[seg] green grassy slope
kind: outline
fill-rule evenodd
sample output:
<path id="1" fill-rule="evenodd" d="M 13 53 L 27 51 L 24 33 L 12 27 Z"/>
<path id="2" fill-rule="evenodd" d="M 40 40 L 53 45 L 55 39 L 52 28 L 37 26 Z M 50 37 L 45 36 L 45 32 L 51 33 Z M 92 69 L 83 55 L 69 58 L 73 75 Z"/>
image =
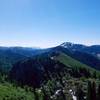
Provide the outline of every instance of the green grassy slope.
<path id="1" fill-rule="evenodd" d="M 92 71 L 96 71 L 96 70 L 87 65 L 80 62 L 67 55 L 63 53 L 60 53 L 60 55 L 54 58 L 59 61 L 65 65 L 69 67 L 74 67 L 81 68 L 79 67 L 86 68 L 87 68 Z"/>
<path id="2" fill-rule="evenodd" d="M 0 100 L 34 100 L 34 96 L 32 92 L 28 91 L 24 91 L 26 90 L 19 87 L 16 87 L 9 83 L 0 83 Z"/>

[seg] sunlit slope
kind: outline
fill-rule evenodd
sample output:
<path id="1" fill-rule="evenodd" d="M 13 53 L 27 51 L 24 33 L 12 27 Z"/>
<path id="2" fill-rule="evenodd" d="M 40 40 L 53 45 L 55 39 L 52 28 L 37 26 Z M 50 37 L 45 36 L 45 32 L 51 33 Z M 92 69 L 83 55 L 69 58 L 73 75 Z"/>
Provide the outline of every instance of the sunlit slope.
<path id="1" fill-rule="evenodd" d="M 67 66 L 70 67 L 74 67 L 81 68 L 79 67 L 90 69 L 91 71 L 95 71 L 95 69 L 94 69 L 89 66 L 78 61 L 67 55 L 63 53 L 60 53 L 59 55 L 55 57 L 55 59 Z"/>
<path id="2" fill-rule="evenodd" d="M 26 90 L 19 87 L 16 87 L 8 83 L 0 83 L 0 100 L 34 100 L 34 96 L 32 92 L 26 91 L 24 91 Z"/>

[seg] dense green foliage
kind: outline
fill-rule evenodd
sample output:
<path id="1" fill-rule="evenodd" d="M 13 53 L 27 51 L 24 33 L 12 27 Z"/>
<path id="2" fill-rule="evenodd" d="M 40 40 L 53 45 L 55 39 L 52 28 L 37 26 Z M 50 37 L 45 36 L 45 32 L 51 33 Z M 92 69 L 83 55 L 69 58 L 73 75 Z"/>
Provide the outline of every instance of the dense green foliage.
<path id="1" fill-rule="evenodd" d="M 13 86 L 12 84 L 8 83 L 0 83 L 0 100 L 34 100 L 34 96 L 32 92 L 28 91 L 24 91 L 26 90 L 18 86 Z"/>

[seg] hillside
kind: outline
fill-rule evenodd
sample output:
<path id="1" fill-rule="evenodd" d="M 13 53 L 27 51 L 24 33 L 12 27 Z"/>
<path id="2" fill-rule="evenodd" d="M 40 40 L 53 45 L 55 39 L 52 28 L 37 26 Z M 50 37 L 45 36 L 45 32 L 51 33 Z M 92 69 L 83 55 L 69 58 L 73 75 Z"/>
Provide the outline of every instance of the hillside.
<path id="1" fill-rule="evenodd" d="M 56 46 L 58 47 L 52 48 L 50 52 L 60 52 L 64 53 L 74 59 L 78 60 L 78 61 L 87 65 L 91 67 L 92 68 L 99 70 L 100 70 L 100 66 L 99 68 L 100 64 L 100 60 L 96 57 L 91 54 L 85 52 L 77 51 L 78 50 L 73 51 L 71 48 L 71 50 L 67 48 L 60 46 Z"/>
<path id="2" fill-rule="evenodd" d="M 15 63 L 15 64 L 11 70 L 9 76 L 11 80 L 15 80 L 19 83 L 25 85 L 29 85 L 35 87 L 41 86 L 42 82 L 44 82 L 46 80 L 50 79 L 53 74 L 57 74 L 60 73 L 65 72 L 69 74 L 74 77 L 82 77 L 82 76 L 86 77 L 90 77 L 91 75 L 91 78 L 94 72 L 96 72 L 98 77 L 100 73 L 91 67 L 78 61 L 67 55 L 63 53 L 59 52 L 60 53 L 54 52 L 56 53 L 52 52 L 49 52 L 51 53 L 44 53 L 40 55 L 36 56 L 33 57 L 26 60 Z M 76 73 L 77 75 L 74 76 L 72 73 Z M 71 71 L 68 71 L 69 70 Z M 77 72 L 74 72 L 75 71 Z"/>
<path id="3" fill-rule="evenodd" d="M 88 68 L 93 69 L 91 67 L 84 64 L 78 61 L 67 55 L 63 53 L 60 53 L 59 56 L 57 56 L 53 59 L 57 60 L 62 63 L 66 65 L 67 66 L 75 68 L 75 67 L 80 68 Z"/>
<path id="4" fill-rule="evenodd" d="M 100 70 L 100 60 L 91 54 L 91 51 L 90 53 L 86 53 L 85 50 L 82 50 L 80 49 L 85 47 L 82 45 L 80 45 L 76 44 L 78 45 L 73 44 L 73 46 L 70 42 L 69 45 L 67 42 L 66 46 L 67 45 L 66 49 L 64 46 L 66 45 L 64 43 L 63 45 L 52 48 L 42 49 L 33 48 L 17 47 L 0 47 L 0 68 L 1 72 L 6 73 L 8 73 L 12 67 L 14 63 L 15 63 L 21 60 L 27 59 L 29 57 L 35 56 L 37 55 L 49 53 L 48 54 L 55 52 L 61 52 L 66 54 L 74 59 L 75 59 L 81 62 L 98 70 Z M 96 51 L 99 52 L 99 50 Z M 94 45 L 93 47 L 95 47 Z M 99 54 L 98 55 L 99 57 Z"/>
<path id="5" fill-rule="evenodd" d="M 56 47 L 44 49 L 38 49 L 34 51 L 33 49 L 21 48 L 8 48 L 4 48 L 1 50 L 0 57 L 0 96 L 1 96 L 0 100 L 5 100 L 4 97 L 8 100 L 58 100 L 73 100 L 78 97 L 82 99 L 76 99 L 77 100 L 86 100 L 85 97 L 88 98 L 86 94 L 89 94 L 88 89 L 90 83 L 93 89 L 94 84 L 96 89 L 96 91 L 99 91 L 100 79 L 100 71 L 99 67 L 100 61 L 97 57 L 91 54 L 85 52 L 75 51 L 65 48 L 61 46 Z M 99 99 L 98 94 L 94 94 L 98 97 Z M 96 92 L 99 93 L 100 95 L 100 92 Z M 95 100 L 97 99 L 92 99 Z"/>
<path id="6" fill-rule="evenodd" d="M 34 48 L 19 47 L 0 47 L 0 71 L 3 73 L 8 73 L 12 67 L 14 63 L 15 63 L 21 60 L 27 59 L 29 57 L 39 54 L 43 53 L 45 50 Z"/>
<path id="7" fill-rule="evenodd" d="M 100 79 L 100 72 L 94 69 L 89 66 L 82 63 L 63 53 L 61 52 L 51 52 L 50 50 L 50 53 L 44 53 L 40 55 L 36 56 L 33 57 L 23 61 L 21 61 L 15 64 L 10 72 L 10 80 L 15 80 L 17 83 L 18 84 L 22 86 L 25 85 L 32 86 L 30 87 L 36 88 L 42 91 L 44 95 L 43 99 L 44 98 L 47 98 L 51 100 L 72 100 L 72 99 L 77 97 L 78 96 L 72 93 L 69 91 L 74 91 L 75 93 L 79 92 L 78 88 L 79 86 L 80 91 L 86 96 L 88 92 L 86 91 L 88 91 L 87 86 L 88 88 L 88 81 L 92 83 L 93 82 L 95 81 L 97 85 L 97 89 L 98 87 L 100 82 L 99 77 Z M 78 99 L 81 100 L 87 100 L 85 99 Z M 57 91 L 60 91 L 60 93 L 58 92 L 57 94 Z M 83 88 L 80 89 L 80 86 L 81 87 Z M 82 98 L 84 97 L 83 95 Z M 58 95 L 60 96 L 57 96 Z"/>
<path id="8" fill-rule="evenodd" d="M 35 87 L 39 87 L 42 83 L 45 79 L 45 81 L 49 79 L 50 79 L 51 74 L 60 72 L 61 71 L 65 68 L 66 68 L 62 63 L 58 62 L 55 61 L 50 58 L 51 57 L 45 56 L 40 56 L 42 55 L 38 56 L 37 56 L 33 58 L 30 58 L 26 60 L 15 63 L 15 64 L 11 70 L 9 74 L 10 81 L 11 80 L 15 80 L 19 83 L 25 85 L 27 85 Z"/>
<path id="9" fill-rule="evenodd" d="M 27 91 L 24 89 L 20 87 L 12 85 L 13 84 L 7 83 L 0 83 L 0 100 L 34 100 L 34 96 L 32 92 L 31 91 Z"/>

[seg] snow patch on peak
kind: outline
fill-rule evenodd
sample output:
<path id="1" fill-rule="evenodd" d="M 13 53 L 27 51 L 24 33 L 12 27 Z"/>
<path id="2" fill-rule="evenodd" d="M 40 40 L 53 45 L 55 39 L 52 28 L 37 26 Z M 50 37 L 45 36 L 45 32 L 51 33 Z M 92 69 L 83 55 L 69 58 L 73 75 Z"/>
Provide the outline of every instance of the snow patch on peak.
<path id="1" fill-rule="evenodd" d="M 74 46 L 74 43 L 68 42 L 64 42 L 64 43 L 59 46 L 61 46 L 65 48 L 70 48 Z"/>

